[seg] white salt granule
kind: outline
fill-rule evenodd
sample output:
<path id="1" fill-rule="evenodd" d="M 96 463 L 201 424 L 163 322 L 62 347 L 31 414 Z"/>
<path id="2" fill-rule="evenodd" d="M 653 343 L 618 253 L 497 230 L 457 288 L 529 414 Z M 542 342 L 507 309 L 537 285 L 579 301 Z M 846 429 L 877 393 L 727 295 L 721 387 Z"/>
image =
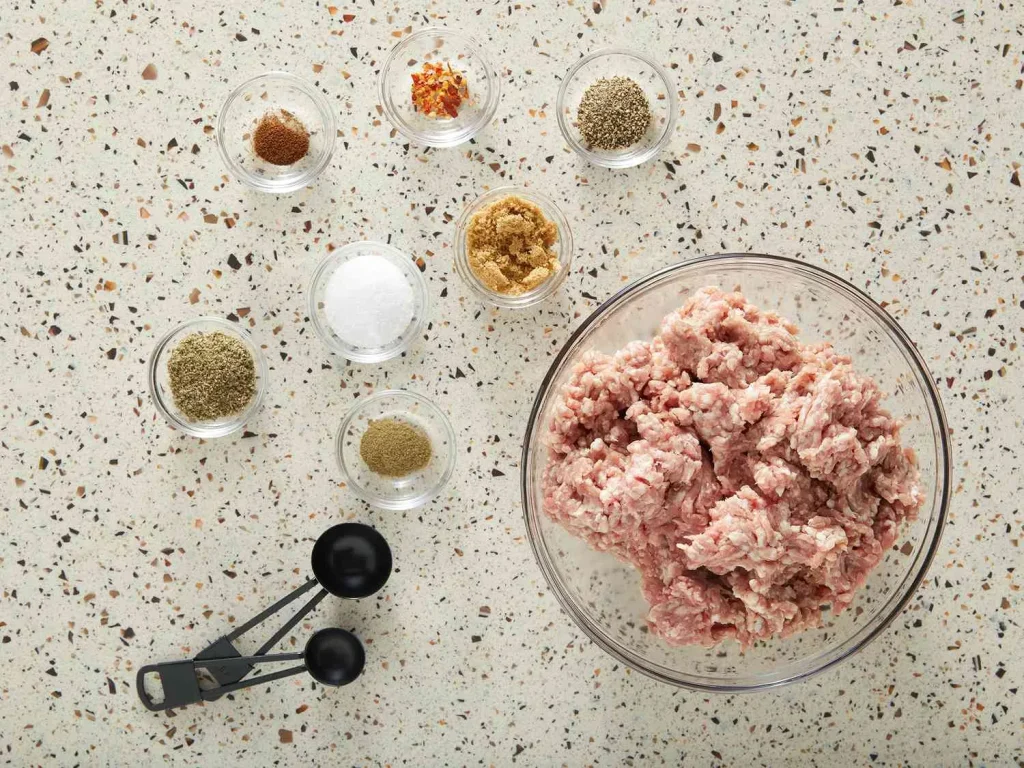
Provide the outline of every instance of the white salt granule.
<path id="1" fill-rule="evenodd" d="M 381 347 L 395 341 L 408 327 L 414 316 L 414 296 L 412 287 L 400 268 L 381 255 L 364 255 L 352 259 L 339 266 L 328 281 L 324 295 L 324 312 L 331 328 L 345 343 L 357 347 Z"/>

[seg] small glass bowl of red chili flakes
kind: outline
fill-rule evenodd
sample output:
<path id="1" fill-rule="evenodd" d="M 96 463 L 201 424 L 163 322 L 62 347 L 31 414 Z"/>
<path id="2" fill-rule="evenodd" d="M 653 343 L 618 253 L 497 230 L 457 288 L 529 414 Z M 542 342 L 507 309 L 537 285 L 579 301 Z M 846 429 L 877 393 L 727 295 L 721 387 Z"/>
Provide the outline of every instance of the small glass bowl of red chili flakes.
<path id="1" fill-rule="evenodd" d="M 396 130 L 415 143 L 436 147 L 452 147 L 469 140 L 494 119 L 500 95 L 498 75 L 484 56 L 482 47 L 472 38 L 445 28 L 427 28 L 405 37 L 391 51 L 381 70 L 378 81 L 378 93 L 383 111 Z"/>

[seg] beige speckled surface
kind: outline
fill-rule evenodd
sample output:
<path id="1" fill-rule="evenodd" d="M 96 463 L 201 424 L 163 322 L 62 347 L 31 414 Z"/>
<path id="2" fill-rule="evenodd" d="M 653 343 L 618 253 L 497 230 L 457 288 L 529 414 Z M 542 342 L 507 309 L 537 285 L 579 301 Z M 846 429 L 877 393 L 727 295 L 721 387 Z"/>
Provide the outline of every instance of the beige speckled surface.
<path id="1" fill-rule="evenodd" d="M 1 267 L 7 295 L 0 311 L 0 661 L 0 764 L 11 765 L 428 765 L 784 765 L 1009 765 L 1021 760 L 1021 604 L 1020 343 L 1024 321 L 1021 4 L 829 3 L 463 3 L 97 3 L 15 2 L 6 4 L 0 23 Z M 929 579 L 885 635 L 852 661 L 805 684 L 751 697 L 713 697 L 661 686 L 614 664 L 579 632 L 550 596 L 526 542 L 518 498 L 518 448 L 536 385 L 567 335 L 605 296 L 658 266 L 722 250 L 775 252 L 824 265 L 883 302 L 917 343 L 940 385 L 953 433 L 955 494 L 945 538 Z M 392 541 L 398 570 L 382 594 L 357 604 L 328 601 L 286 642 L 301 646 L 312 628 L 333 624 L 354 629 L 367 642 L 367 673 L 347 689 L 324 690 L 303 676 L 169 716 L 146 713 L 132 690 L 137 666 L 194 652 L 304 580 L 311 541 L 342 518 L 370 521 Z M 422 259 L 433 305 L 429 332 L 407 357 L 377 367 L 347 365 L 326 355 L 306 317 L 303 288 L 326 249 L 358 239 L 382 239 Z M 356 397 L 384 386 L 408 387 L 434 398 L 452 417 L 462 450 L 455 480 L 445 497 L 412 514 L 373 512 L 341 488 L 332 452 L 333 431 Z M 503 74 L 500 117 L 469 146 L 424 152 L 396 137 L 376 107 L 375 73 L 396 37 L 437 20 L 485 39 Z M 492 311 L 473 300 L 451 269 L 454 220 L 482 190 L 510 182 L 538 188 L 560 202 L 580 248 L 559 299 L 522 314 Z M 564 145 L 552 112 L 560 76 L 582 54 L 610 43 L 643 47 L 668 68 L 679 88 L 680 116 L 668 153 L 627 173 L 584 166 Z M 159 419 L 145 389 L 146 360 L 156 339 L 174 324 L 202 313 L 238 319 L 264 348 L 271 367 L 267 402 L 244 436 L 203 443 L 174 432 Z M 313 187 L 287 197 L 260 196 L 225 176 L 212 129 L 225 94 L 245 78 L 274 67 L 315 81 L 336 108 L 340 134 L 333 164 Z"/>

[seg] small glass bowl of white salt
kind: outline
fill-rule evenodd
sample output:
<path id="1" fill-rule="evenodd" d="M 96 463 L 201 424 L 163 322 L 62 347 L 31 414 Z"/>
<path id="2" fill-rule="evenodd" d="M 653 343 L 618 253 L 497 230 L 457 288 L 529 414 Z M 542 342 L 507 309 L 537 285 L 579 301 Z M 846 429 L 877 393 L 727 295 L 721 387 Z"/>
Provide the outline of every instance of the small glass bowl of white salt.
<path id="1" fill-rule="evenodd" d="M 377 242 L 366 241 L 352 243 L 332 252 L 320 262 L 313 274 L 308 291 L 309 312 L 318 335 L 330 350 L 354 362 L 378 363 L 401 355 L 420 334 L 426 319 L 429 304 L 426 283 L 411 257 L 390 246 Z"/>

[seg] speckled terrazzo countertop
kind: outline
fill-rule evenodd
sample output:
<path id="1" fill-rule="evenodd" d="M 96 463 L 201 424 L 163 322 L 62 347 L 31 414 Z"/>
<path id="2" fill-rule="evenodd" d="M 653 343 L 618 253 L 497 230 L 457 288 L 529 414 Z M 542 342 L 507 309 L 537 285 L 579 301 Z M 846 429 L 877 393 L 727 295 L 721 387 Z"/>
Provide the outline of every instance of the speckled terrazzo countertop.
<path id="1" fill-rule="evenodd" d="M 0 764 L 9 765 L 487 765 L 1009 765 L 1021 761 L 1024 726 L 1022 603 L 1021 337 L 1024 324 L 1023 7 L 1018 3 L 831 2 L 769 7 L 753 2 L 390 3 L 13 2 L 0 23 L 2 123 L 0 402 Z M 526 540 L 517 486 L 520 441 L 537 383 L 570 331 L 613 290 L 663 264 L 723 250 L 774 252 L 824 265 L 881 301 L 916 341 L 941 387 L 955 445 L 954 500 L 941 550 L 923 587 L 885 635 L 850 662 L 801 685 L 753 696 L 713 697 L 659 685 L 614 663 L 579 632 L 549 594 Z M 302 677 L 162 716 L 144 711 L 132 687 L 138 665 L 192 654 L 305 579 L 311 540 L 344 518 L 369 521 L 389 537 L 398 569 L 381 595 L 357 605 L 328 601 L 291 638 L 297 645 L 318 625 L 354 627 L 368 644 L 367 673 L 349 688 L 324 690 Z M 356 239 L 384 239 L 422 259 L 434 306 L 427 338 L 404 359 L 371 368 L 328 358 L 305 315 L 304 286 L 326 250 Z M 371 511 L 341 487 L 331 448 L 333 430 L 356 398 L 384 386 L 408 387 L 434 398 L 451 414 L 462 449 L 456 479 L 444 497 L 411 514 Z M 540 188 L 564 206 L 580 250 L 559 300 L 525 313 L 494 311 L 475 302 L 451 269 L 454 219 L 482 190 L 510 182 Z M 411 147 L 392 131 L 376 105 L 375 72 L 395 39 L 436 20 L 485 39 L 502 69 L 504 93 L 497 120 L 470 145 L 444 152 Z M 562 73 L 582 54 L 611 43 L 644 48 L 668 67 L 679 88 L 680 116 L 670 151 L 639 169 L 613 173 L 582 164 L 561 141 L 552 108 Z M 321 86 L 339 115 L 339 145 L 331 166 L 315 186 L 287 197 L 260 196 L 227 177 L 212 132 L 221 101 L 240 80 L 270 68 L 289 70 Z M 158 416 L 145 388 L 146 359 L 159 334 L 200 313 L 227 317 L 250 329 L 272 366 L 267 403 L 242 436 L 204 443 L 173 432 Z"/>

